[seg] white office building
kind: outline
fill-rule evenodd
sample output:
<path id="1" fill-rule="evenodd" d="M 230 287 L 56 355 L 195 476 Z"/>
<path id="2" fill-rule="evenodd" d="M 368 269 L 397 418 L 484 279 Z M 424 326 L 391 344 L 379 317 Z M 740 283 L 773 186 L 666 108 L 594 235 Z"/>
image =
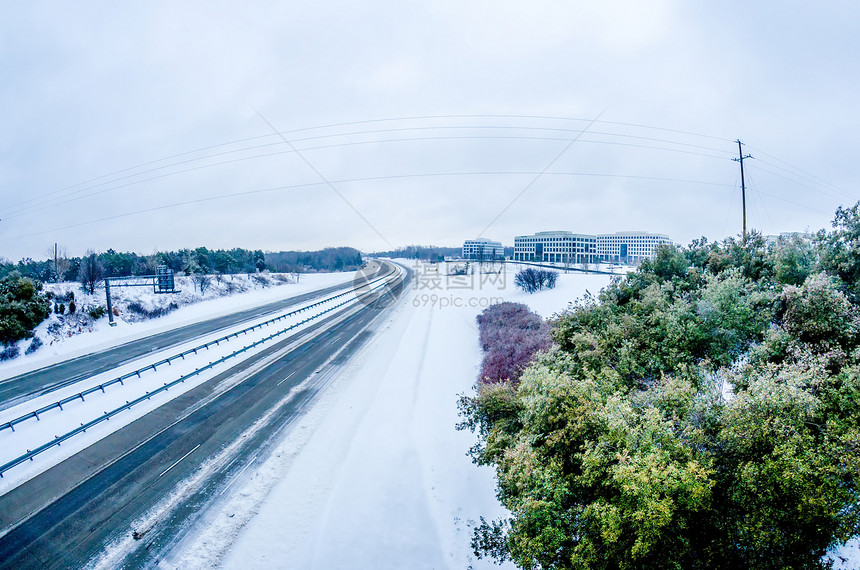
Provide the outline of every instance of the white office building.
<path id="1" fill-rule="evenodd" d="M 581 264 L 585 263 L 589 264 L 603 262 L 636 265 L 647 259 L 652 258 L 656 248 L 662 245 L 673 245 L 671 239 L 666 235 L 643 232 L 622 232 L 601 235 L 579 234 L 567 231 L 544 231 L 531 235 L 515 236 L 513 261 L 524 261 Z"/>
<path id="2" fill-rule="evenodd" d="M 812 238 L 812 235 L 807 232 L 783 232 L 777 235 L 773 234 L 764 235 L 762 236 L 766 244 L 771 247 L 777 246 L 782 242 L 790 242 L 795 239 L 808 240 Z"/>
<path id="3" fill-rule="evenodd" d="M 593 235 L 577 234 L 567 231 L 545 231 L 530 235 L 518 236 L 514 237 L 514 252 L 513 261 L 530 261 L 568 263 L 573 264 L 597 262 L 597 237 Z"/>
<path id="4" fill-rule="evenodd" d="M 465 240 L 462 250 L 462 255 L 464 259 L 477 260 L 481 261 L 504 260 L 504 247 L 500 242 L 491 240 L 486 238 L 478 238 L 471 240 Z"/>
<path id="5" fill-rule="evenodd" d="M 643 232 L 619 232 L 612 234 L 603 234 L 596 236 L 597 244 L 597 253 L 601 261 L 605 262 L 637 265 L 647 259 L 651 259 L 658 247 L 666 245 L 673 245 L 672 240 L 666 235 Z"/>

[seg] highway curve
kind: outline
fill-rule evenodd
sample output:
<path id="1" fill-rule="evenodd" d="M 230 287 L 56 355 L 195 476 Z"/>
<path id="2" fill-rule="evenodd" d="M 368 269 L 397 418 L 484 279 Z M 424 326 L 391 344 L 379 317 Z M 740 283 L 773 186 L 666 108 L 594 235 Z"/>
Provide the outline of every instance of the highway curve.
<path id="1" fill-rule="evenodd" d="M 350 309 L 332 316 L 284 340 L 171 401 L 6 494 L 0 499 L 0 569 L 11 569 L 80 567 L 93 559 L 111 542 L 138 533 L 121 565 L 130 568 L 155 566 L 162 552 L 170 548 L 195 521 L 210 500 L 222 491 L 236 473 L 263 454 L 324 387 L 331 375 L 325 373 L 346 362 L 372 334 L 377 324 L 390 310 L 387 303 Z M 206 462 L 235 442 L 236 449 L 218 467 L 190 488 L 152 524 L 137 528 L 132 524 L 196 473 Z M 398 297 L 412 275 L 409 271 L 389 295 Z M 235 381 L 237 374 L 246 377 L 225 392 L 217 388 L 229 378 Z M 263 416 L 268 418 L 247 438 L 240 437 Z M 289 400 L 284 396 L 307 379 L 307 383 Z"/>
<path id="2" fill-rule="evenodd" d="M 85 355 L 0 381 L 0 409 L 4 409 L 24 398 L 33 397 L 58 389 L 82 379 L 113 369 L 123 363 L 153 352 L 203 336 L 210 333 L 300 304 L 353 286 L 353 281 L 291 297 L 254 308 L 188 325 L 139 339 L 96 353 Z M 370 269 L 372 278 L 385 272 L 381 265 L 376 271 Z"/>

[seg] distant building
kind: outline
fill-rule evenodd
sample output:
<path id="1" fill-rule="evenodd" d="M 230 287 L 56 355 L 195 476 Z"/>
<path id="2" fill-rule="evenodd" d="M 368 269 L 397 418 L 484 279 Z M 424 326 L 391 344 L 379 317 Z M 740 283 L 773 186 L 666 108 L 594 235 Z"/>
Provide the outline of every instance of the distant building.
<path id="1" fill-rule="evenodd" d="M 593 235 L 577 234 L 567 231 L 545 231 L 530 235 L 516 236 L 514 240 L 514 248 L 513 261 L 532 261 L 570 263 L 597 263 L 597 237 Z"/>
<path id="2" fill-rule="evenodd" d="M 656 247 L 673 244 L 672 240 L 666 235 L 643 232 L 618 232 L 613 234 L 603 234 L 596 236 L 597 242 L 597 253 L 601 261 L 615 263 L 631 264 L 635 265 L 647 259 L 652 259 Z"/>
<path id="3" fill-rule="evenodd" d="M 812 235 L 807 232 L 783 232 L 778 235 L 771 234 L 762 236 L 766 244 L 772 247 L 777 245 L 781 242 L 787 242 L 797 238 L 804 240 L 808 240 L 812 238 Z"/>
<path id="4" fill-rule="evenodd" d="M 527 261 L 578 264 L 589 264 L 603 262 L 629 264 L 637 264 L 652 257 L 655 249 L 661 245 L 674 244 L 668 236 L 643 232 L 622 232 L 601 235 L 579 234 L 567 231 L 543 231 L 531 235 L 515 236 L 514 241 L 513 261 Z"/>
<path id="5" fill-rule="evenodd" d="M 500 260 L 504 260 L 504 247 L 500 242 L 491 240 L 486 238 L 479 238 L 471 240 L 466 240 L 463 245 L 462 254 L 464 259 L 483 261 Z"/>

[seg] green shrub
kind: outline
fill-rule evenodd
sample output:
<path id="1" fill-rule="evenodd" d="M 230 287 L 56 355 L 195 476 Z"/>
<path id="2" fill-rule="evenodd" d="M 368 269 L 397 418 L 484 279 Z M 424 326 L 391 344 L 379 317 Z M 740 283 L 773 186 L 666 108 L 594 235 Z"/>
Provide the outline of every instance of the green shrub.
<path id="1" fill-rule="evenodd" d="M 106 308 L 100 305 L 96 305 L 88 308 L 87 311 L 88 315 L 95 320 L 99 319 L 107 314 Z"/>
<path id="2" fill-rule="evenodd" d="M 29 338 L 33 336 L 32 330 L 40 323 L 50 315 L 51 306 L 49 301 L 40 293 L 42 286 L 40 282 L 21 277 L 18 272 L 13 271 L 0 280 L 0 343 L 9 344 L 25 338 Z"/>
<path id="3" fill-rule="evenodd" d="M 688 249 L 665 249 L 651 262 L 570 309 L 555 322 L 552 335 L 558 346 L 526 367 L 518 384 L 479 385 L 475 396 L 460 399 L 461 427 L 474 430 L 480 439 L 470 452 L 475 462 L 496 467 L 498 496 L 511 515 L 491 523 L 482 519 L 471 542 L 477 555 L 511 560 L 521 568 L 826 568 L 826 550 L 859 534 L 860 520 L 860 328 L 860 247 L 843 247 L 846 226 L 860 231 L 860 205 L 838 213 L 834 236 L 817 237 L 827 255 L 818 255 L 811 240 L 797 237 L 788 247 L 769 248 L 759 234 L 718 244 L 696 242 Z"/>

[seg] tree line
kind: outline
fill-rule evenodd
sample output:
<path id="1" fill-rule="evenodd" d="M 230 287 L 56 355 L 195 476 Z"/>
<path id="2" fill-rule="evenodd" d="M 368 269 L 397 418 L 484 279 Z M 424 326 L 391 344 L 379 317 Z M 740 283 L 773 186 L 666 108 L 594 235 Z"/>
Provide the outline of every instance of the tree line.
<path id="1" fill-rule="evenodd" d="M 462 248 L 458 247 L 448 247 L 411 245 L 392 250 L 372 253 L 371 255 L 375 257 L 385 257 L 392 258 L 411 259 L 434 262 L 442 262 L 446 257 L 453 258 L 460 258 L 462 255 Z M 514 247 L 504 247 L 504 256 L 507 258 L 512 258 L 514 253 Z"/>
<path id="2" fill-rule="evenodd" d="M 193 274 L 226 274 L 253 273 L 269 269 L 278 272 L 341 271 L 358 269 L 362 263 L 360 252 L 353 248 L 343 247 L 304 252 L 298 251 L 267 252 L 237 248 L 227 250 L 200 247 L 142 255 L 132 252 L 118 252 L 113 249 L 98 253 L 91 251 L 80 257 L 69 257 L 64 255 L 39 261 L 29 258 L 25 258 L 16 263 L 0 260 L 0 278 L 14 272 L 23 277 L 42 282 L 80 281 L 89 261 L 96 264 L 100 269 L 101 277 L 123 277 L 155 274 L 157 266 L 164 265 L 178 273 Z"/>
<path id="3" fill-rule="evenodd" d="M 0 261 L 0 360 L 17 356 L 17 348 L 13 343 L 33 336 L 33 329 L 50 315 L 51 307 L 50 295 L 43 293 L 43 282 L 78 281 L 86 292 L 93 294 L 100 280 L 107 278 L 155 274 L 157 266 L 164 265 L 176 272 L 192 276 L 196 287 L 203 293 L 212 274 L 254 273 L 266 270 L 282 272 L 335 271 L 351 271 L 360 268 L 363 263 L 360 251 L 345 247 L 306 252 L 293 251 L 269 253 L 246 249 L 216 250 L 200 248 L 161 252 L 150 255 L 141 255 L 131 252 L 117 252 L 111 249 L 101 253 L 90 251 L 84 256 L 71 258 L 64 256 L 42 261 L 26 258 L 16 263 Z M 70 310 L 74 313 L 74 305 L 70 304 Z"/>
<path id="4" fill-rule="evenodd" d="M 265 261 L 268 268 L 276 272 L 338 271 L 351 271 L 359 269 L 363 263 L 361 253 L 356 249 L 349 247 L 338 247 L 336 248 L 326 248 L 322 250 L 305 252 L 297 251 L 288 251 L 265 254 Z"/>
<path id="5" fill-rule="evenodd" d="M 424 246 L 411 245 L 388 251 L 378 252 L 371 254 L 376 257 L 381 257 L 409 259 L 437 262 L 444 261 L 445 257 L 460 257 L 462 253 L 462 248 L 452 247 Z"/>
<path id="6" fill-rule="evenodd" d="M 535 353 L 524 367 L 522 351 L 488 350 L 475 395 L 461 397 L 462 428 L 476 430 L 480 441 L 471 451 L 474 462 L 496 468 L 498 496 L 511 516 L 481 523 L 472 540 L 476 555 L 512 560 L 521 568 L 824 568 L 826 550 L 858 534 L 860 527 L 860 213 L 860 204 L 837 210 L 832 229 L 809 236 L 788 236 L 771 245 L 758 234 L 713 244 L 702 238 L 685 248 L 665 247 L 633 273 L 614 281 L 596 297 L 585 297 L 552 323 L 553 348 Z M 518 344 L 504 340 L 521 336 L 526 316 L 498 319 L 489 309 L 480 320 L 483 344 L 487 322 L 517 329 L 491 333 L 505 346 Z M 506 353 L 517 361 L 512 367 L 497 359 Z"/>

